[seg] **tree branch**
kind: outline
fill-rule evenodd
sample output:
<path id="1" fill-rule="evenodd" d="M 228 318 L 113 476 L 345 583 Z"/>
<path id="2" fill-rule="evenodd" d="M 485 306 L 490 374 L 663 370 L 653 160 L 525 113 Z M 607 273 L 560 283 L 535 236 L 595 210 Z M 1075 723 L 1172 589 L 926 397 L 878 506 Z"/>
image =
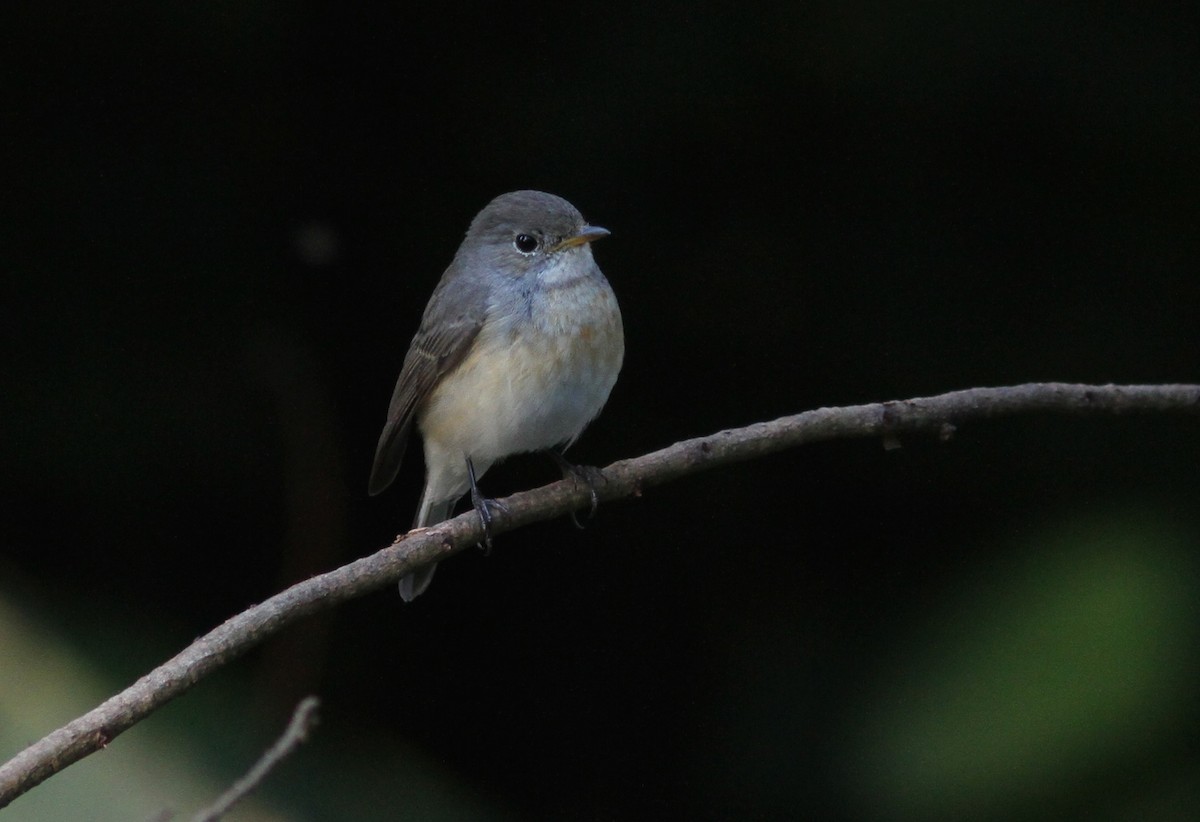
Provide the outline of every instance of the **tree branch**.
<path id="1" fill-rule="evenodd" d="M 602 502 L 637 496 L 644 490 L 696 472 L 814 442 L 848 438 L 880 437 L 889 445 L 899 434 L 924 432 L 947 436 L 962 422 L 1020 414 L 1115 415 L 1137 412 L 1200 413 L 1200 385 L 1101 386 L 1046 383 L 997 388 L 976 388 L 925 398 L 837 408 L 824 408 L 685 441 L 640 457 L 619 461 L 605 468 L 595 491 Z M 392 546 L 296 585 L 231 618 L 120 693 L 32 745 L 0 767 L 0 808 L 68 765 L 98 749 L 197 682 L 298 619 L 385 586 L 425 564 L 446 559 L 483 538 L 477 516 L 469 512 L 438 525 L 399 536 Z M 592 502 L 588 489 L 569 479 L 507 497 L 492 524 L 493 535 L 585 508 Z"/>
<path id="2" fill-rule="evenodd" d="M 314 696 L 308 696 L 298 704 L 284 732 L 260 758 L 248 772 L 238 780 L 210 806 L 195 815 L 192 822 L 214 822 L 224 816 L 239 802 L 257 788 L 274 769 L 302 743 L 307 739 L 309 733 L 316 723 L 319 700 Z"/>

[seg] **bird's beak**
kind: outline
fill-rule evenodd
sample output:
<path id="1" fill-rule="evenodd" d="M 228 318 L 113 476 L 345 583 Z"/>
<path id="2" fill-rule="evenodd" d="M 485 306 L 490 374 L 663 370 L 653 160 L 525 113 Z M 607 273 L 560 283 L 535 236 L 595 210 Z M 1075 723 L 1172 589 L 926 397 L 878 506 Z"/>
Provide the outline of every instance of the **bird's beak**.
<path id="1" fill-rule="evenodd" d="M 612 232 L 604 228 L 596 226 L 584 226 L 579 233 L 563 240 L 550 250 L 557 251 L 589 243 L 607 236 Z"/>

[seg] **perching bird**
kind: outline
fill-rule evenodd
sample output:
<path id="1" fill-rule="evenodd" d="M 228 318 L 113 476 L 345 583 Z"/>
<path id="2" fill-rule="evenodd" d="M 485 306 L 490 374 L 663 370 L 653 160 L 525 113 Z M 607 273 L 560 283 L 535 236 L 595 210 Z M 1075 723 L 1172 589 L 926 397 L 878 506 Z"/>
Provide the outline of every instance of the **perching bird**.
<path id="1" fill-rule="evenodd" d="M 455 504 L 469 490 L 486 528 L 491 515 L 475 483 L 492 465 L 510 455 L 569 446 L 601 411 L 620 372 L 624 351 L 622 320 L 613 291 L 594 260 L 589 243 L 610 234 L 605 229 L 588 225 L 574 206 L 556 195 L 526 190 L 500 195 L 474 218 L 465 238 L 434 291 L 406 355 L 377 448 L 368 490 L 373 496 L 387 488 L 397 474 L 414 419 L 424 441 L 426 480 L 414 527 L 426 527 L 447 519 Z M 399 593 L 409 602 L 429 586 L 436 564 L 402 578 Z"/>

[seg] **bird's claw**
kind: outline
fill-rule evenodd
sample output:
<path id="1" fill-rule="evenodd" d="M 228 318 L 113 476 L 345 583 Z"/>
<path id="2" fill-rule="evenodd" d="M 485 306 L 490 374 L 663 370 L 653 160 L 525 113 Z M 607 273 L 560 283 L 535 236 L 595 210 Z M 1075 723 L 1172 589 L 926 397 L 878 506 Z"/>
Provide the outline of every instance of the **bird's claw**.
<path id="1" fill-rule="evenodd" d="M 485 555 L 490 555 L 493 546 L 491 528 L 493 520 L 493 511 L 497 511 L 503 514 L 509 513 L 507 507 L 500 501 L 485 497 L 474 488 L 471 495 L 472 504 L 480 519 L 483 532 L 483 541 L 477 545 L 483 550 Z"/>
<path id="2" fill-rule="evenodd" d="M 562 471 L 564 479 L 570 478 L 577 484 L 582 483 L 586 485 L 590 494 L 590 506 L 586 521 L 590 522 L 596 515 L 599 501 L 596 489 L 597 484 L 606 481 L 600 469 L 593 466 L 577 465 L 572 464 L 556 451 L 551 451 L 553 457 Z M 577 512 L 573 511 L 568 515 L 576 528 L 583 530 L 586 526 L 578 520 Z"/>

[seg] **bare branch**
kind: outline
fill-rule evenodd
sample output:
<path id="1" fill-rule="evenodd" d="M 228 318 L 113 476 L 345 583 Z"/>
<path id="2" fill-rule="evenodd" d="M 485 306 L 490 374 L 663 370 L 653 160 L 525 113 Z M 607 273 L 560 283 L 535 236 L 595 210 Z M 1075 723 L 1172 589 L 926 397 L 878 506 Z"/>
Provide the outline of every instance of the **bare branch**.
<path id="1" fill-rule="evenodd" d="M 238 802 L 255 790 L 279 763 L 288 756 L 305 740 L 316 723 L 319 700 L 314 696 L 308 696 L 298 704 L 285 731 L 244 776 L 238 780 L 210 806 L 193 816 L 193 822 L 213 822 L 224 816 Z"/>
<path id="2" fill-rule="evenodd" d="M 808 443 L 848 438 L 879 437 L 889 445 L 902 433 L 926 432 L 945 437 L 963 422 L 1020 414 L 1113 415 L 1140 412 L 1200 414 L 1200 385 L 1101 386 L 1045 383 L 998 388 L 976 388 L 925 398 L 817 410 L 681 442 L 638 458 L 619 461 L 604 469 L 595 491 L 602 502 L 637 496 L 645 489 L 716 466 L 755 458 Z M 197 682 L 298 619 L 385 586 L 425 564 L 446 559 L 483 538 L 477 516 L 469 512 L 434 527 L 411 532 L 376 553 L 296 585 L 231 618 L 120 693 L 32 745 L 0 767 L 0 808 L 63 768 L 98 749 Z M 493 535 L 590 506 L 590 490 L 568 479 L 506 498 L 492 525 Z"/>

